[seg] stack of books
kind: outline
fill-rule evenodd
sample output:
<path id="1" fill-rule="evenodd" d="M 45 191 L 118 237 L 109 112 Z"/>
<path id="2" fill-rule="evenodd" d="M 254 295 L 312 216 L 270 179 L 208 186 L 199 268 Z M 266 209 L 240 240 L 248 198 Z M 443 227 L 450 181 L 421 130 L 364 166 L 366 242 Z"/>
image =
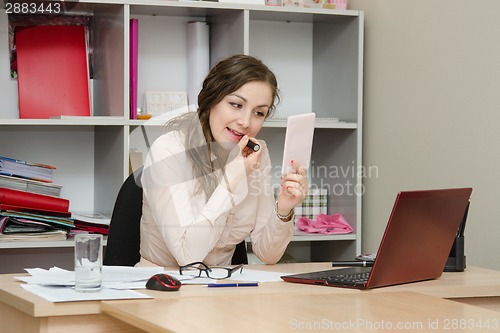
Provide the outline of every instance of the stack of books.
<path id="1" fill-rule="evenodd" d="M 107 235 L 110 221 L 108 217 L 100 215 L 84 213 L 77 214 L 69 212 L 69 200 L 60 197 L 62 186 L 52 183 L 54 166 L 36 163 L 31 163 L 24 161 L 0 156 L 0 241 L 29 240 L 63 240 L 78 232 L 97 233 Z"/>
<path id="2" fill-rule="evenodd" d="M 37 163 L 32 163 L 25 161 L 8 157 L 0 156 L 0 188 L 4 188 L 47 195 L 59 197 L 61 193 L 62 186 L 53 183 L 54 171 L 56 168 L 55 166 Z"/>
<path id="3" fill-rule="evenodd" d="M 55 166 L 37 163 L 32 163 L 25 161 L 8 157 L 0 156 L 0 188 L 4 188 L 28 192 L 59 197 L 61 193 L 62 186 L 54 183 L 53 182 Z"/>
<path id="4" fill-rule="evenodd" d="M 0 174 L 0 188 L 5 188 L 35 193 L 54 196 L 60 197 L 62 186 L 57 184 L 38 181 L 26 178 L 22 178 L 17 176 L 11 176 Z"/>
<path id="5" fill-rule="evenodd" d="M 37 240 L 35 241 L 48 240 L 62 240 L 67 239 L 68 233 L 75 228 L 74 222 L 69 211 L 69 200 L 63 198 L 17 190 L 4 188 L 0 188 L 0 241 Z"/>
<path id="6" fill-rule="evenodd" d="M 52 183 L 55 166 L 47 165 L 45 164 L 33 163 L 8 157 L 0 156 L 0 174 L 7 176 L 15 177 L 33 180 L 41 182 Z"/>

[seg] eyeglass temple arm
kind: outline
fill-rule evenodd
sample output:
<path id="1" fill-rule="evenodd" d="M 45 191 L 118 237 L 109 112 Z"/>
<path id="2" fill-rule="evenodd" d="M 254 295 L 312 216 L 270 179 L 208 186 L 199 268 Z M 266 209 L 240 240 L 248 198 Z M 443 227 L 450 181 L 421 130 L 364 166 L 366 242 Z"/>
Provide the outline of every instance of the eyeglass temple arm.
<path id="1" fill-rule="evenodd" d="M 238 269 L 242 269 L 240 270 L 242 271 L 244 265 L 242 264 L 239 265 L 234 267 L 230 269 L 231 274 L 232 273 L 238 270 Z"/>

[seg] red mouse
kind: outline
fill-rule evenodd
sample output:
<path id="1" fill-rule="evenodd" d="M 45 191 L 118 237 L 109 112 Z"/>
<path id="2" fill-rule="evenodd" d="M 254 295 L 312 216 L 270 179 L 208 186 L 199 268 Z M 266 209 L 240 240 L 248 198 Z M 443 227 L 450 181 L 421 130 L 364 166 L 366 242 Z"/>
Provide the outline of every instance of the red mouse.
<path id="1" fill-rule="evenodd" d="M 163 291 L 178 291 L 182 285 L 180 281 L 176 278 L 167 274 L 163 273 L 158 273 L 149 278 L 146 284 L 147 289 Z"/>

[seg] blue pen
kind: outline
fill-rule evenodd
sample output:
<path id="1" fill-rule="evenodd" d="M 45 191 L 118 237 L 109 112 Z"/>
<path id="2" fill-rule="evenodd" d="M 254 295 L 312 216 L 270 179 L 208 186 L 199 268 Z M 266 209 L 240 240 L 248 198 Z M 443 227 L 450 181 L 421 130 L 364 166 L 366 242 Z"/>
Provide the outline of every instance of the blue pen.
<path id="1" fill-rule="evenodd" d="M 256 283 L 212 283 L 214 284 L 209 284 L 206 286 L 214 288 L 219 287 L 256 287 L 260 284 Z"/>

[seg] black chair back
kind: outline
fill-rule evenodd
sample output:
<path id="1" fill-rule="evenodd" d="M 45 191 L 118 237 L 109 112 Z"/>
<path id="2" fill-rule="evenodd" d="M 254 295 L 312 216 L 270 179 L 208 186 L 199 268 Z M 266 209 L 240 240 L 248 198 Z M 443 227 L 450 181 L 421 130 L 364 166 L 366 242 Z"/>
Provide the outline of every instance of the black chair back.
<path id="1" fill-rule="evenodd" d="M 143 192 L 141 183 L 142 167 L 130 175 L 125 181 L 119 191 L 112 214 L 110 224 L 104 256 L 103 264 L 110 266 L 134 266 L 140 259 L 140 222 L 142 214 L 142 208 Z M 248 259 L 245 241 L 243 241 L 236 246 L 232 259 L 232 265 L 243 264 L 248 264 Z"/>
<path id="2" fill-rule="evenodd" d="M 143 192 L 140 179 L 143 170 L 139 170 L 130 175 L 122 185 L 117 196 L 111 218 L 108 234 L 107 244 L 105 250 L 103 264 L 111 266 L 134 266 L 140 259 L 140 221 L 142 214 L 142 208 Z"/>

